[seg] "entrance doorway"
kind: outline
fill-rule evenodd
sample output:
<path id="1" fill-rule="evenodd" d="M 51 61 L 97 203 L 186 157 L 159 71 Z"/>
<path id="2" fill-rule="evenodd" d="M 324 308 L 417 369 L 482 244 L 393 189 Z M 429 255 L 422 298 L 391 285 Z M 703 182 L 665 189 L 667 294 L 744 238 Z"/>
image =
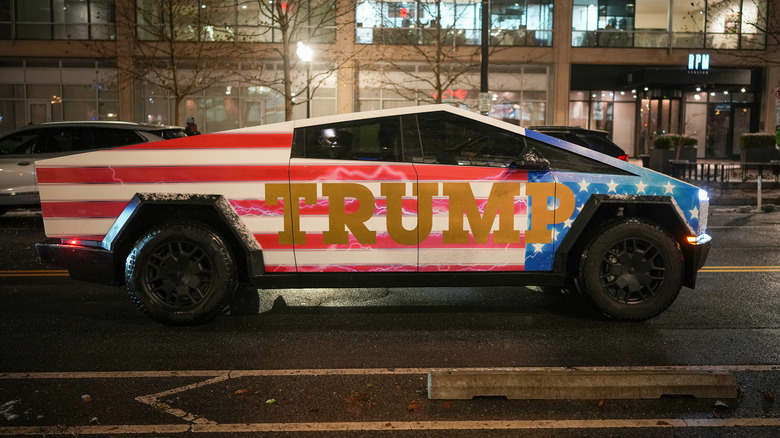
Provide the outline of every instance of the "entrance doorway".
<path id="1" fill-rule="evenodd" d="M 731 129 L 732 111 L 731 104 L 719 102 L 721 103 L 712 103 L 708 105 L 706 145 L 706 156 L 716 158 L 728 158 L 731 154 L 732 144 L 730 135 Z"/>
<path id="2" fill-rule="evenodd" d="M 681 126 L 680 119 L 681 98 L 664 96 L 662 97 L 654 97 L 641 99 L 638 116 L 640 129 L 637 132 L 637 142 L 639 154 L 647 154 L 653 146 L 652 141 L 657 137 L 664 134 L 673 133 L 680 133 Z"/>
<path id="3" fill-rule="evenodd" d="M 35 124 L 50 122 L 52 121 L 52 105 L 50 102 L 30 101 L 28 103 L 28 112 L 27 117 L 28 123 Z"/>
<path id="4" fill-rule="evenodd" d="M 751 132 L 756 130 L 757 126 L 753 126 L 754 122 L 751 117 L 753 112 L 752 105 L 746 104 L 728 103 L 721 102 L 708 104 L 706 147 L 706 156 L 713 158 L 734 159 L 740 155 L 739 139 L 742 134 Z"/>

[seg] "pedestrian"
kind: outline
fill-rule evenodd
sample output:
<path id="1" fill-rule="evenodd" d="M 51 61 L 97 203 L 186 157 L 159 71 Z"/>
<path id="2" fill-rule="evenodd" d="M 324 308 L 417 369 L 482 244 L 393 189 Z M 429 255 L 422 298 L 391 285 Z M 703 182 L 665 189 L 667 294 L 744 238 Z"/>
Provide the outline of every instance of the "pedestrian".
<path id="1" fill-rule="evenodd" d="M 186 121 L 186 129 L 185 127 L 184 133 L 188 136 L 198 135 L 202 134 L 199 131 L 196 123 L 194 117 L 188 117 Z"/>

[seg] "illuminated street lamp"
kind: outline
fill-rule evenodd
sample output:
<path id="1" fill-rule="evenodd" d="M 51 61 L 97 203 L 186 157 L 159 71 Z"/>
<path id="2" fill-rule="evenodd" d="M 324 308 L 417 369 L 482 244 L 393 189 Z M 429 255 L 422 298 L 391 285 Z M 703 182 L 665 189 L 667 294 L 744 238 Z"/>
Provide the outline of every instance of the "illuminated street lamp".
<path id="1" fill-rule="evenodd" d="M 296 52 L 299 59 L 307 64 L 306 91 L 306 114 L 307 118 L 310 118 L 310 93 L 311 71 L 311 65 L 313 57 L 313 53 L 311 48 L 304 43 L 299 41 L 297 44 L 297 50 Z"/>

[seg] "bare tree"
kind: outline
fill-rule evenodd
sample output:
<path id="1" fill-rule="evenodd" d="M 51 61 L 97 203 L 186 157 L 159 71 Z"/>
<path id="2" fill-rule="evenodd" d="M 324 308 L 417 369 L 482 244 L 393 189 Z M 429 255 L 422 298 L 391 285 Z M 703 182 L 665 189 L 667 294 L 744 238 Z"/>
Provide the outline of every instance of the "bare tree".
<path id="1" fill-rule="evenodd" d="M 269 88 L 284 98 L 285 120 L 292 120 L 294 105 L 308 104 L 316 90 L 337 71 L 351 61 L 356 54 L 353 38 L 344 38 L 336 44 L 340 32 L 350 28 L 354 21 L 354 1 L 332 0 L 289 0 L 285 2 L 262 0 L 239 0 L 241 9 L 251 9 L 262 18 L 245 24 L 239 19 L 239 29 L 236 35 L 239 42 L 262 42 L 267 44 L 255 45 L 253 55 L 257 62 L 247 64 L 240 71 L 241 79 L 246 82 Z M 282 62 L 281 71 L 272 67 L 274 62 Z M 308 50 L 314 53 L 307 58 L 304 53 Z M 317 67 L 313 74 L 313 65 Z"/>
<path id="2" fill-rule="evenodd" d="M 130 55 L 131 61 L 120 62 L 118 68 L 120 74 L 157 89 L 167 98 L 171 98 L 175 102 L 173 123 L 181 123 L 180 107 L 183 100 L 225 80 L 226 75 L 248 50 L 245 46 L 237 44 L 230 17 L 235 9 L 235 2 L 224 0 L 137 0 L 134 8 L 130 1 L 125 0 L 123 7 L 117 7 L 118 49 L 124 55 Z"/>
<path id="3" fill-rule="evenodd" d="M 770 66 L 780 66 L 780 9 L 761 0 L 751 0 L 756 7 L 750 9 L 751 14 L 746 14 L 747 8 L 744 9 L 739 28 L 741 36 L 740 43 L 740 48 L 749 50 L 741 50 L 737 51 L 724 49 L 718 50 L 718 53 L 739 59 L 741 63 L 747 66 L 755 66 L 759 65 Z M 736 17 L 740 17 L 739 9 L 735 9 L 730 12 Z M 748 5 L 748 0 L 743 3 Z M 780 86 L 780 82 L 776 85 Z"/>

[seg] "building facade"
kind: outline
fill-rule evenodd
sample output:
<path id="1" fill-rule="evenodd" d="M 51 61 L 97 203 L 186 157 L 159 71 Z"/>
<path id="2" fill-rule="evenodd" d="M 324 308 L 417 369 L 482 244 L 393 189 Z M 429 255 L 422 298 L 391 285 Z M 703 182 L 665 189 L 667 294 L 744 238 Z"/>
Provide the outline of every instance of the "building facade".
<path id="1" fill-rule="evenodd" d="M 63 120 L 122 120 L 181 125 L 186 117 L 193 116 L 204 133 L 285 120 L 285 99 L 276 87 L 246 72 L 274 76 L 292 68 L 293 118 L 441 102 L 477 110 L 480 86 L 479 49 L 482 39 L 482 3 L 475 0 L 333 0 L 332 9 L 315 8 L 312 1 L 278 5 L 280 12 L 295 7 L 327 11 L 309 14 L 298 30 L 314 53 L 314 60 L 289 66 L 274 50 L 243 50 L 247 48 L 278 48 L 286 38 L 270 9 L 254 0 L 0 0 L 0 134 L 30 123 Z M 490 116 L 525 126 L 546 124 L 573 125 L 610 131 L 616 143 L 634 157 L 648 152 L 653 139 L 662 133 L 682 133 L 697 137 L 699 157 L 730 158 L 739 154 L 738 137 L 743 132 L 775 132 L 775 90 L 780 84 L 780 56 L 777 52 L 778 8 L 766 0 L 493 0 L 488 2 Z M 225 59 L 215 81 L 176 98 L 165 78 L 133 75 L 145 54 L 136 41 L 152 41 L 161 46 L 171 34 L 177 55 L 202 47 L 228 45 L 245 54 Z M 186 76 L 197 76 L 198 65 L 194 60 L 179 69 Z M 175 10 L 192 18 L 173 26 Z"/>

